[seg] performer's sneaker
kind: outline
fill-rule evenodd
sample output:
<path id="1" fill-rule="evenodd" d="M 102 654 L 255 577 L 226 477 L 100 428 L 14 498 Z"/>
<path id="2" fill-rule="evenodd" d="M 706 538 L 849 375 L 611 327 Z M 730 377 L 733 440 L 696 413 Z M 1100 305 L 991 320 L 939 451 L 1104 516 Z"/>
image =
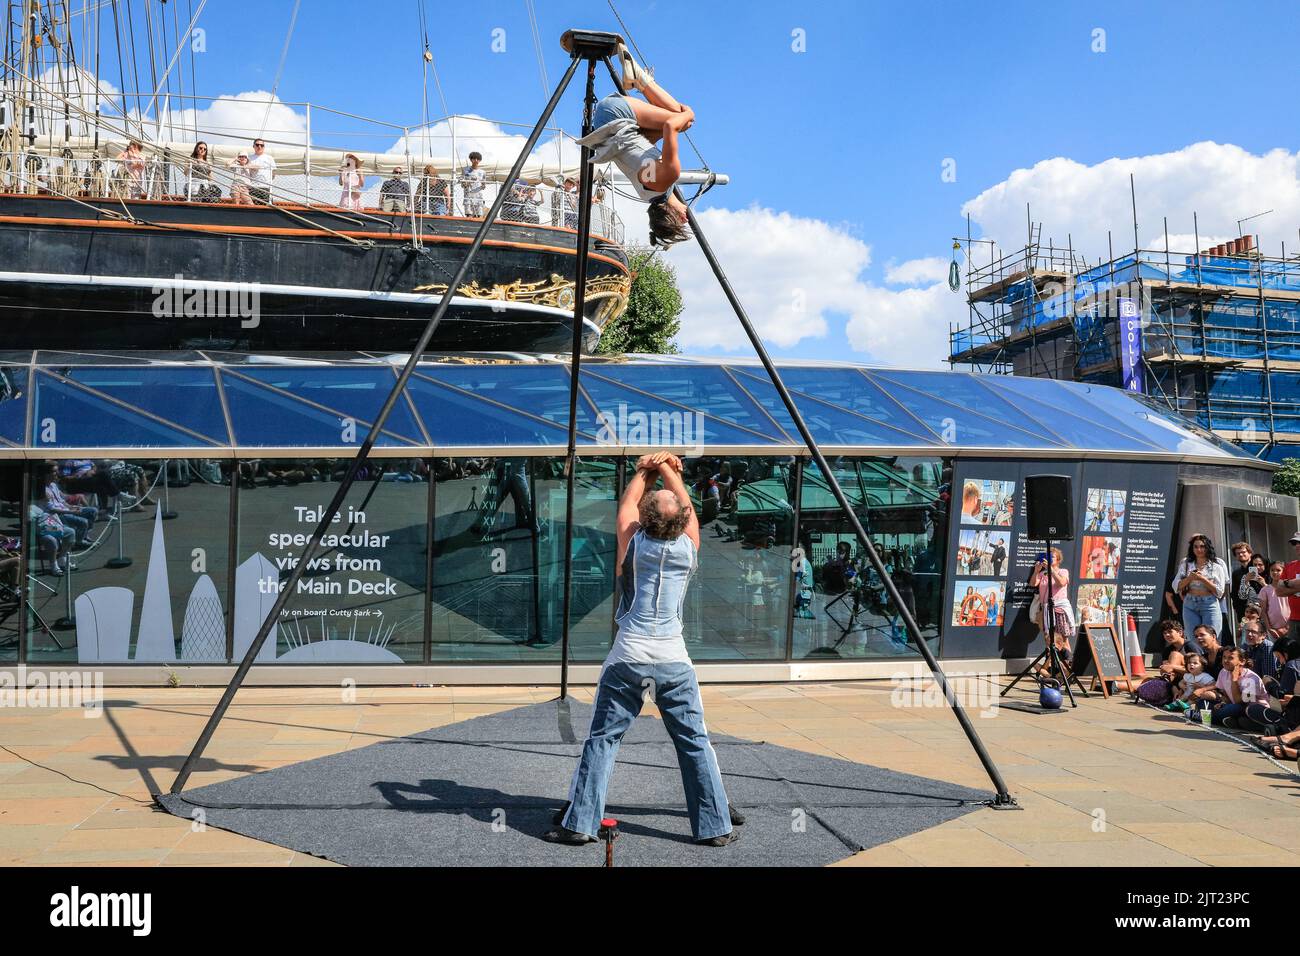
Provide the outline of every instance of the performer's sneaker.
<path id="1" fill-rule="evenodd" d="M 622 82 L 625 93 L 641 87 L 641 80 L 642 68 L 638 65 L 624 44 L 620 44 L 618 50 L 618 58 L 621 66 Z"/>
<path id="2" fill-rule="evenodd" d="M 728 833 L 714 838 L 695 841 L 697 845 L 713 847 L 720 847 L 737 842 L 740 838 L 740 831 L 734 829 Z"/>
<path id="3" fill-rule="evenodd" d="M 587 834 L 569 829 L 559 825 L 556 828 L 543 833 L 543 839 L 549 842 L 565 845 L 578 846 L 596 842 L 596 838 Z"/>
<path id="4" fill-rule="evenodd" d="M 740 826 L 745 824 L 746 820 L 745 815 L 733 806 L 729 805 L 730 821 L 733 826 Z"/>

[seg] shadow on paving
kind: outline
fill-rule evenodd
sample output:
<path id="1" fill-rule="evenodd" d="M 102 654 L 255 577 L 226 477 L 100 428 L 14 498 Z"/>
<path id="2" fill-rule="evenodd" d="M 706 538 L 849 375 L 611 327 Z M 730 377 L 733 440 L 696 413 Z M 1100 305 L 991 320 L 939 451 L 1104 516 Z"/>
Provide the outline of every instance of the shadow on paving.
<path id="1" fill-rule="evenodd" d="M 348 865 L 464 866 L 469 865 L 603 865 L 603 849 L 596 843 L 577 848 L 552 845 L 540 839 L 566 796 L 590 714 L 590 705 L 551 700 L 159 798 L 167 811 L 190 820 L 200 809 L 209 825 Z M 990 794 L 940 781 L 724 735 L 712 735 L 730 801 L 748 817 L 739 842 L 721 849 L 693 845 L 674 748 L 659 720 L 642 716 L 625 737 L 607 797 L 606 813 L 621 820 L 615 865 L 822 865 L 950 820 L 978 808 Z"/>

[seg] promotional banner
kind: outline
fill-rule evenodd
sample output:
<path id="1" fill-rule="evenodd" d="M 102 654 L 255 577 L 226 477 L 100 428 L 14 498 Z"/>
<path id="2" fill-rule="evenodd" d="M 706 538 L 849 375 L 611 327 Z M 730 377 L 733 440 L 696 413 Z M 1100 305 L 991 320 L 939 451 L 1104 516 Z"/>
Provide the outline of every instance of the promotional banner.
<path id="1" fill-rule="evenodd" d="M 1029 585 L 1035 565 L 1045 554 L 1046 542 L 1027 536 L 1023 479 L 1039 473 L 1071 477 L 1075 533 L 1073 541 L 1051 543 L 1062 552 L 1062 566 L 1070 576 L 1066 589 L 1077 623 L 1122 623 L 1124 615 L 1133 614 L 1143 642 L 1158 624 L 1173 532 L 1177 474 L 1175 465 L 1111 462 L 1069 462 L 1042 460 L 1014 462 L 959 459 L 954 469 L 954 506 L 958 519 L 950 523 L 949 557 L 944 603 L 943 657 L 960 658 L 1033 656 L 1041 650 L 1040 626 L 1029 617 L 1036 590 Z"/>
<path id="2" fill-rule="evenodd" d="M 1138 393 L 1144 393 L 1144 380 L 1141 362 L 1142 348 L 1142 335 L 1141 316 L 1136 302 L 1128 297 L 1118 299 L 1120 342 L 1123 388 Z"/>

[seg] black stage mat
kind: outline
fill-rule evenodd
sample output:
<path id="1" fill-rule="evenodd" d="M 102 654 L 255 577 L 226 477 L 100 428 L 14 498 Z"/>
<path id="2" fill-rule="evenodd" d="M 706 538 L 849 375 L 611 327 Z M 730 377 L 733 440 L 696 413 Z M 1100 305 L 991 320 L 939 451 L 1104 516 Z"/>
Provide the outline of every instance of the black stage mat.
<path id="1" fill-rule="evenodd" d="M 565 797 L 590 717 L 590 704 L 553 701 L 518 708 L 160 798 L 165 809 L 188 820 L 201 808 L 207 824 L 344 864 L 396 866 L 602 865 L 604 853 L 600 846 L 558 847 L 540 839 Z M 615 865 L 678 866 L 682 865 L 821 866 L 957 817 L 980 806 L 990 794 L 944 782 L 719 734 L 712 734 L 729 800 L 748 816 L 739 841 L 723 848 L 698 847 L 692 841 L 674 749 L 660 721 L 643 715 L 625 736 L 607 798 L 606 815 L 620 819 Z"/>

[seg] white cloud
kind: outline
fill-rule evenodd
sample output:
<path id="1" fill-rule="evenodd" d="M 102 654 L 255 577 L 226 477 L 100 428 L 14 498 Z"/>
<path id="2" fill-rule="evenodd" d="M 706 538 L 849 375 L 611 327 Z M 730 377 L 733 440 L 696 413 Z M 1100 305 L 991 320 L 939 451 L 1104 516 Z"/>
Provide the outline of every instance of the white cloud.
<path id="1" fill-rule="evenodd" d="M 926 257 L 906 261 L 898 264 L 892 264 L 886 269 L 885 282 L 892 285 L 905 285 L 912 286 L 946 281 L 949 271 L 949 261 L 939 257 Z"/>
<path id="2" fill-rule="evenodd" d="M 1271 209 L 1272 213 L 1244 224 L 1242 229 L 1258 234 L 1266 253 L 1278 254 L 1282 239 L 1293 245 L 1300 216 L 1300 154 L 1278 148 L 1258 156 L 1235 145 L 1205 141 L 1170 152 L 1126 158 L 1111 158 L 1090 166 L 1059 156 L 1013 172 L 1004 180 L 967 202 L 961 209 L 980 225 L 982 234 L 1008 249 L 1023 247 L 1026 240 L 1025 203 L 1029 202 L 1033 219 L 1044 223 L 1041 239 L 1063 247 L 1069 233 L 1075 250 L 1093 261 L 1107 253 L 1107 230 L 1111 231 L 1117 256 L 1132 248 L 1133 241 L 1129 174 L 1134 175 L 1140 240 L 1144 248 L 1164 249 L 1164 217 L 1168 217 L 1171 249 L 1191 252 L 1194 211 L 1202 249 L 1213 243 L 1205 237 L 1225 238 L 1238 236 L 1237 220 Z"/>
<path id="3" fill-rule="evenodd" d="M 840 321 L 855 356 L 840 356 L 889 364 L 940 367 L 947 352 L 947 322 L 966 315 L 964 305 L 946 286 L 947 262 L 918 260 L 895 267 L 908 281 L 927 284 L 920 288 L 889 290 L 864 280 L 862 274 L 872 262 L 872 247 L 836 224 L 755 206 L 740 210 L 708 209 L 697 214 L 712 246 L 762 339 L 775 350 L 789 349 L 806 340 L 824 338 Z M 676 269 L 684 303 L 681 331 L 676 340 L 685 351 L 717 348 L 744 354 L 750 347 L 696 242 L 686 242 L 660 254 Z M 629 237 L 645 240 L 644 206 L 619 199 L 615 205 L 627 224 Z M 943 282 L 929 282 L 938 271 L 933 262 L 941 263 Z"/>
<path id="4" fill-rule="evenodd" d="M 266 91 L 247 91 L 213 100 L 206 108 L 164 111 L 161 117 L 163 121 L 162 139 L 193 140 L 197 128 L 199 138 L 215 144 L 222 143 L 247 145 L 253 138 L 264 137 L 270 145 L 305 145 L 307 138 L 307 121 L 304 113 L 300 113 Z M 146 132 L 152 129 L 151 120 L 145 120 Z"/>
<path id="5" fill-rule="evenodd" d="M 861 278 L 872 259 L 871 246 L 834 224 L 755 206 L 741 210 L 711 209 L 698 214 L 708 238 L 763 340 L 777 349 L 788 349 L 807 339 L 824 337 L 835 320 L 846 316 L 845 332 L 852 347 L 866 359 L 887 364 L 939 366 L 947 351 L 947 321 L 966 312 L 944 283 L 897 291 L 875 286 Z M 696 243 L 685 243 L 665 254 L 676 268 L 685 305 L 678 342 L 684 349 L 719 348 L 743 352 L 749 348 L 735 317 Z M 935 270 L 904 263 L 898 268 L 922 282 Z"/>

